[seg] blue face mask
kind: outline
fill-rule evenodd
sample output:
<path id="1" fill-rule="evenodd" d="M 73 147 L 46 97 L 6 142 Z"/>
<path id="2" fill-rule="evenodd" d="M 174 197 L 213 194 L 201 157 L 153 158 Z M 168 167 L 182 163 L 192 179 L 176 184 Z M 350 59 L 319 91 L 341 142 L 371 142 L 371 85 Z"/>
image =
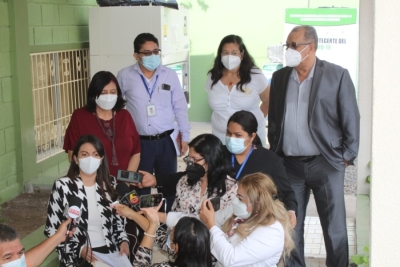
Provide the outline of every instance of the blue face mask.
<path id="1" fill-rule="evenodd" d="M 226 146 L 229 151 L 233 154 L 239 154 L 243 152 L 251 142 L 249 142 L 249 144 L 245 146 L 244 143 L 247 138 L 243 139 L 244 138 L 238 138 L 226 136 Z"/>
<path id="2" fill-rule="evenodd" d="M 26 266 L 25 254 L 23 254 L 19 259 L 3 264 L 2 263 L 2 267 L 26 267 L 27 265 Z"/>
<path id="3" fill-rule="evenodd" d="M 160 55 L 156 55 L 152 54 L 153 55 L 147 56 L 142 57 L 142 63 L 141 63 L 147 70 L 152 71 L 156 69 L 160 64 L 161 62 Z"/>

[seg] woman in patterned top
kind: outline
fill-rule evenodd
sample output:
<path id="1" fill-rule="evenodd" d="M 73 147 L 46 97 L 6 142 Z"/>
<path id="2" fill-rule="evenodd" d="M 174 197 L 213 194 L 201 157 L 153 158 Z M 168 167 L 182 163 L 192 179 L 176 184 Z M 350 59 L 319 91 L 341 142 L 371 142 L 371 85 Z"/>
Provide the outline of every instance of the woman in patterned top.
<path id="1" fill-rule="evenodd" d="M 162 227 L 159 227 L 159 219 L 157 212 L 162 203 L 157 208 L 147 208 L 141 209 L 147 218 L 143 217 L 140 213 L 134 211 L 126 206 L 117 203 L 114 207 L 119 215 L 126 217 L 137 222 L 146 232 L 136 253 L 133 264 L 134 267 L 150 266 L 157 267 L 168 267 L 172 266 L 185 267 L 211 267 L 212 265 L 210 246 L 210 235 L 205 225 L 198 219 L 191 217 L 183 217 L 172 230 L 172 234 L 168 237 L 166 230 Z M 167 251 L 173 257 L 173 261 L 151 264 L 153 248 L 154 241 L 160 247 Z"/>
<path id="2" fill-rule="evenodd" d="M 113 188 L 116 183 L 115 177 L 110 176 L 104 148 L 102 144 L 98 138 L 92 135 L 85 135 L 78 139 L 72 154 L 72 160 L 66 177 L 59 178 L 54 183 L 48 205 L 47 219 L 44 234 L 49 237 L 55 234 L 61 223 L 66 220 L 65 209 L 74 199 L 78 199 L 81 204 L 76 203 L 80 211 L 80 218 L 77 223 L 79 225 L 71 239 L 58 245 L 56 249 L 59 255 L 59 260 L 63 266 L 74 264 L 81 264 L 85 260 L 87 261 L 84 266 L 92 266 L 88 263 L 96 261 L 93 251 L 105 254 L 112 253 L 116 253 L 129 255 L 129 250 L 127 234 L 124 229 L 124 223 L 123 219 L 112 211 L 111 203 L 117 199 L 117 194 Z M 85 246 L 89 237 L 91 246 Z"/>
<path id="3" fill-rule="evenodd" d="M 220 197 L 220 209 L 230 206 L 233 199 L 236 195 L 237 186 L 235 179 L 231 178 L 232 174 L 232 168 L 224 153 L 224 148 L 220 140 L 215 136 L 211 134 L 201 134 L 192 140 L 189 144 L 189 155 L 183 159 L 187 165 L 186 172 L 181 173 L 182 176 L 177 185 L 176 190 L 176 197 L 171 210 L 168 214 L 167 221 L 164 213 L 159 213 L 159 218 L 161 222 L 166 223 L 170 227 L 174 226 L 180 217 L 187 216 L 191 216 L 198 217 L 201 204 L 205 199 Z M 149 173 L 144 174 L 149 177 Z M 176 174 L 170 175 L 175 177 Z"/>

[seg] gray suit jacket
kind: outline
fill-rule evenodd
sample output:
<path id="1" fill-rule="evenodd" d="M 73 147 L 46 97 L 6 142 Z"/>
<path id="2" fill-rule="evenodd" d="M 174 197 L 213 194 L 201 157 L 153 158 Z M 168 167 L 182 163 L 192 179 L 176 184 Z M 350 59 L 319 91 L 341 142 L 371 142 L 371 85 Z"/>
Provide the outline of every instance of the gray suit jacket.
<path id="1" fill-rule="evenodd" d="M 357 157 L 359 145 L 360 117 L 353 83 L 347 70 L 339 66 L 317 58 L 310 96 L 308 114 L 308 123 L 311 136 L 315 144 L 321 153 L 333 167 L 342 171 L 345 167 L 343 160 L 346 160 L 349 164 L 353 164 L 354 159 Z M 283 154 L 282 149 L 284 126 L 286 94 L 288 82 L 293 68 L 286 67 L 275 72 L 271 80 L 269 113 L 268 118 L 268 138 L 270 145 L 270 149 L 282 156 Z"/>

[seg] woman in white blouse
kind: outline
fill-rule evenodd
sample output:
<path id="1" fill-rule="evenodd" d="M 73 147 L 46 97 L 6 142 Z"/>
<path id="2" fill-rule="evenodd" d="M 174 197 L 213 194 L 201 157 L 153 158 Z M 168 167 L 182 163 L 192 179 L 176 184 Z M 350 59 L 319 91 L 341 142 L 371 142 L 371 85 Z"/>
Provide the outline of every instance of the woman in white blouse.
<path id="1" fill-rule="evenodd" d="M 209 199 L 203 202 L 200 214 L 200 218 L 206 225 L 210 232 L 210 236 L 211 250 L 213 255 L 218 261 L 217 266 L 259 266 L 276 267 L 281 257 L 289 256 L 290 252 L 294 247 L 294 243 L 292 237 L 293 230 L 290 223 L 288 215 L 283 204 L 279 200 L 277 196 L 278 192 L 271 178 L 265 174 L 259 173 L 255 173 L 246 176 L 238 181 L 239 186 L 237 192 L 237 196 L 232 203 L 232 208 L 219 211 L 215 214 Z"/>
<path id="2" fill-rule="evenodd" d="M 241 38 L 236 35 L 228 35 L 222 39 L 219 45 L 213 68 L 208 72 L 208 76 L 205 88 L 208 94 L 208 101 L 210 106 L 213 111 L 211 119 L 212 125 L 212 133 L 215 135 L 225 144 L 225 137 L 227 122 L 231 115 L 237 111 L 244 110 L 252 112 L 258 120 L 258 129 L 257 133 L 261 139 L 264 146 L 266 142 L 266 128 L 265 118 L 268 114 L 269 102 L 269 90 L 268 81 L 260 69 L 256 67 L 253 59 L 247 50 Z"/>

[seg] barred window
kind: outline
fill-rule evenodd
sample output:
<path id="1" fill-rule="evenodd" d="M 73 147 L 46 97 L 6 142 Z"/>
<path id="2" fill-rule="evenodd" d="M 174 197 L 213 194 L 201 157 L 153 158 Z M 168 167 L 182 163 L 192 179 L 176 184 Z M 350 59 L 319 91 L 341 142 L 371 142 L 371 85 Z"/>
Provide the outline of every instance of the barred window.
<path id="1" fill-rule="evenodd" d="M 89 54 L 88 49 L 73 50 L 41 53 L 31 53 L 32 86 L 34 115 L 34 125 L 36 148 L 36 155 L 37 163 L 63 151 L 62 148 L 66 129 L 69 123 L 72 112 L 76 109 L 85 105 L 86 101 L 86 94 L 89 82 Z"/>

